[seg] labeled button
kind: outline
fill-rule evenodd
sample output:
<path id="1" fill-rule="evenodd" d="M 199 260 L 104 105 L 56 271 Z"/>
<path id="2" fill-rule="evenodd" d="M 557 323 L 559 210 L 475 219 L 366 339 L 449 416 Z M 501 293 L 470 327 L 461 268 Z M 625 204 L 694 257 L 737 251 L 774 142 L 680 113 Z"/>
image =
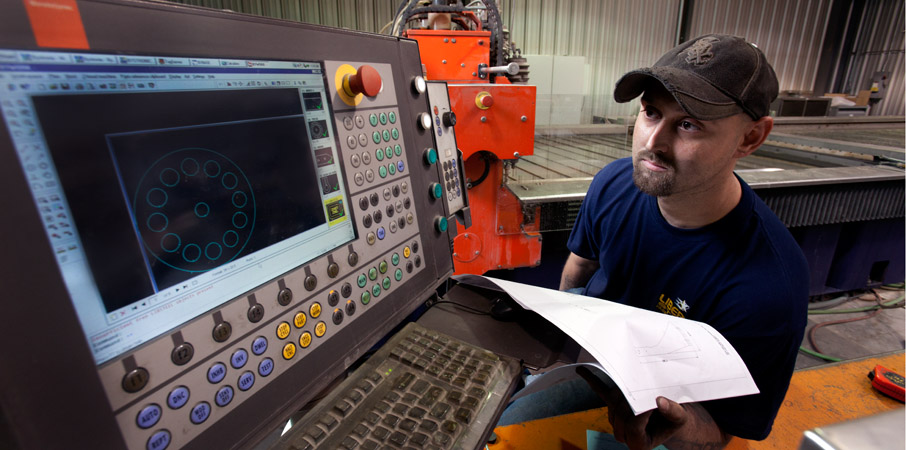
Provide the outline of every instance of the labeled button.
<path id="1" fill-rule="evenodd" d="M 350 159 L 351 163 L 354 168 L 358 168 L 361 164 L 361 159 L 358 154 L 353 154 Z"/>
<path id="2" fill-rule="evenodd" d="M 379 148 L 380 149 L 375 150 L 375 157 L 377 161 L 381 161 L 383 160 L 385 155 L 384 154 L 383 150 Z"/>
<path id="3" fill-rule="evenodd" d="M 228 405 L 232 401 L 234 394 L 234 392 L 231 386 L 225 386 L 220 388 L 215 395 L 215 401 L 217 405 L 223 407 Z"/>
<path id="4" fill-rule="evenodd" d="M 376 115 L 372 113 L 369 117 L 369 123 L 373 126 L 377 126 L 378 122 L 378 119 Z"/>
<path id="5" fill-rule="evenodd" d="M 274 361 L 270 358 L 266 358 L 260 362 L 258 368 L 258 372 L 263 378 L 271 374 L 274 368 Z"/>
<path id="6" fill-rule="evenodd" d="M 247 317 L 252 323 L 256 323 L 260 321 L 264 316 L 264 309 L 263 305 L 257 303 L 251 306 L 250 306 L 247 312 Z"/>
<path id="7" fill-rule="evenodd" d="M 223 342 L 227 340 L 231 335 L 232 330 L 231 326 L 229 322 L 223 322 L 216 324 L 212 331 L 212 336 L 215 341 L 219 342 Z"/>
<path id="8" fill-rule="evenodd" d="M 365 173 L 365 177 L 366 181 L 371 182 L 374 180 L 374 171 L 371 169 L 367 169 Z"/>
<path id="9" fill-rule="evenodd" d="M 374 233 L 373 232 L 369 232 L 366 236 L 366 240 L 369 245 L 373 245 L 376 241 L 376 237 Z"/>
<path id="10" fill-rule="evenodd" d="M 386 125 L 388 120 L 386 113 L 380 113 L 380 119 L 379 117 L 380 122 L 382 125 Z"/>
<path id="11" fill-rule="evenodd" d="M 315 329 L 315 336 L 320 337 L 318 338 L 323 337 L 326 332 L 326 323 L 322 321 L 321 321 L 316 324 Z"/>
<path id="12" fill-rule="evenodd" d="M 289 323 L 284 321 L 279 324 L 276 330 L 276 335 L 280 340 L 285 339 L 289 336 L 291 329 Z"/>
<path id="13" fill-rule="evenodd" d="M 361 288 L 365 286 L 367 282 L 366 276 L 364 274 L 360 274 L 357 279 L 357 286 Z"/>
<path id="14" fill-rule="evenodd" d="M 315 275 L 309 275 L 305 277 L 303 284 L 306 290 L 310 291 L 314 290 L 317 286 L 317 279 Z"/>
<path id="15" fill-rule="evenodd" d="M 356 252 L 352 252 L 348 255 L 347 260 L 348 264 L 352 267 L 356 266 L 358 262 L 358 255 Z"/>
<path id="16" fill-rule="evenodd" d="M 397 253 L 393 253 L 391 257 L 391 262 L 393 266 L 397 266 L 399 264 L 400 260 L 399 254 Z"/>
<path id="17" fill-rule="evenodd" d="M 369 279 L 373 281 L 376 280 L 377 276 L 377 272 L 376 268 L 372 267 L 373 268 L 369 269 L 368 276 Z"/>
<path id="18" fill-rule="evenodd" d="M 369 292 L 367 291 L 366 291 L 361 294 L 361 301 L 363 305 L 367 305 L 370 301 L 371 297 Z"/>
<path id="19" fill-rule="evenodd" d="M 357 172 L 352 176 L 354 177 L 354 181 L 357 186 L 362 186 L 364 183 L 364 177 L 362 173 L 358 172 Z"/>
<path id="20" fill-rule="evenodd" d="M 351 300 L 347 300 L 345 307 L 346 314 L 350 316 L 351 316 L 355 313 L 356 307 L 356 306 L 355 302 Z"/>
<path id="21" fill-rule="evenodd" d="M 194 354 L 194 347 L 189 343 L 182 343 L 174 348 L 171 353 L 171 360 L 174 364 L 179 365 L 183 365 L 189 362 L 192 358 Z"/>
<path id="22" fill-rule="evenodd" d="M 365 122 L 363 116 L 359 115 L 356 115 L 354 119 L 356 127 L 360 128 L 364 128 Z"/>
<path id="23" fill-rule="evenodd" d="M 368 144 L 368 140 L 366 135 L 362 133 L 361 132 L 358 136 L 358 144 L 363 147 L 364 147 Z"/>
<path id="24" fill-rule="evenodd" d="M 327 269 L 327 273 L 330 278 L 334 278 L 338 275 L 339 271 L 339 267 L 338 264 L 334 263 L 330 263 Z"/>
<path id="25" fill-rule="evenodd" d="M 160 406 L 155 404 L 152 404 L 145 407 L 138 412 L 136 419 L 136 423 L 140 428 L 145 429 L 152 427 L 160 420 L 162 413 Z"/>
<path id="26" fill-rule="evenodd" d="M 382 178 L 386 178 L 387 174 L 387 167 L 383 166 L 380 166 L 378 169 L 378 173 L 381 179 Z"/>
<path id="27" fill-rule="evenodd" d="M 246 391 L 253 386 L 255 381 L 255 377 L 254 373 L 250 371 L 246 371 L 240 376 L 237 382 L 237 387 L 242 391 Z"/>
<path id="28" fill-rule="evenodd" d="M 293 295 L 292 290 L 288 288 L 283 288 L 278 292 L 277 299 L 278 303 L 282 306 L 286 306 L 292 301 Z"/>
<path id="29" fill-rule="evenodd" d="M 403 256 L 408 259 L 410 257 L 411 253 L 410 247 L 406 246 L 403 251 Z"/>
<path id="30" fill-rule="evenodd" d="M 307 332 L 303 332 L 299 339 L 299 343 L 302 348 L 306 348 L 311 344 L 312 338 L 311 333 Z"/>
<path id="31" fill-rule="evenodd" d="M 264 353 L 268 347 L 268 343 L 266 337 L 260 336 L 253 341 L 252 346 L 252 352 L 256 355 L 260 355 Z"/>
<path id="32" fill-rule="evenodd" d="M 397 268 L 394 274 L 394 277 L 396 281 L 400 281 L 402 278 L 403 274 L 402 269 Z"/>
<path id="33" fill-rule="evenodd" d="M 148 441 L 146 445 L 146 450 L 165 450 L 169 445 L 171 441 L 171 433 L 167 430 L 159 430 L 152 434 Z"/>
<path id="34" fill-rule="evenodd" d="M 381 287 L 379 284 L 375 284 L 372 288 L 371 292 L 373 297 L 379 297 L 381 293 Z"/>
<path id="35" fill-rule="evenodd" d="M 339 325 L 342 323 L 344 316 L 342 310 L 338 308 L 337 308 L 333 311 L 332 316 L 332 320 L 335 325 Z"/>
<path id="36" fill-rule="evenodd" d="M 302 312 L 297 312 L 294 316 L 293 323 L 296 328 L 301 328 L 306 324 L 307 320 L 307 316 Z"/>
<path id="37" fill-rule="evenodd" d="M 225 378 L 227 370 L 225 364 L 218 362 L 209 368 L 207 374 L 207 378 L 210 383 L 215 384 L 221 382 Z"/>
<path id="38" fill-rule="evenodd" d="M 384 150 L 386 158 L 389 159 L 393 158 L 393 151 L 392 147 L 388 146 L 384 149 Z"/>
<path id="39" fill-rule="evenodd" d="M 321 307 L 320 303 L 316 302 L 315 302 L 310 306 L 309 311 L 311 317 L 316 318 L 320 316 L 321 312 Z"/>
<path id="40" fill-rule="evenodd" d="M 285 360 L 289 360 L 293 358 L 296 352 L 296 347 L 294 343 L 291 342 L 284 345 L 282 352 L 283 357 Z"/>
<path id="41" fill-rule="evenodd" d="M 375 144 L 379 144 L 381 141 L 381 133 L 377 131 L 374 131 L 372 135 L 372 139 Z"/>
<path id="42" fill-rule="evenodd" d="M 391 138 L 391 134 L 390 131 L 384 129 L 381 136 L 385 142 L 389 142 Z"/>
<path id="43" fill-rule="evenodd" d="M 397 156 L 401 156 L 402 152 L 402 150 L 401 145 L 397 144 L 395 145 L 394 146 L 394 151 L 396 155 Z"/>
<path id="44" fill-rule="evenodd" d="M 391 280 L 389 277 L 385 277 L 382 283 L 382 286 L 384 290 L 389 290 L 391 286 Z"/>
<path id="45" fill-rule="evenodd" d="M 243 349 L 239 349 L 234 352 L 231 356 L 231 366 L 236 369 L 242 368 L 246 364 L 248 360 L 248 355 L 247 351 Z"/>
<path id="46" fill-rule="evenodd" d="M 121 384 L 125 391 L 131 393 L 137 392 L 144 388 L 148 381 L 150 376 L 148 371 L 145 369 L 140 367 L 130 371 L 126 374 L 125 374 Z"/>
<path id="47" fill-rule="evenodd" d="M 382 192 L 384 200 L 385 200 L 389 201 L 391 198 L 391 191 L 389 188 L 385 188 Z"/>
<path id="48" fill-rule="evenodd" d="M 341 286 L 341 290 L 340 290 L 342 297 L 347 298 L 351 296 L 352 292 L 352 287 L 350 283 L 346 282 Z"/>
<path id="49" fill-rule="evenodd" d="M 331 306 L 335 306 L 338 304 L 339 300 L 339 294 L 340 293 L 335 290 L 331 290 L 328 294 L 328 304 Z"/>
<path id="50" fill-rule="evenodd" d="M 387 169 L 390 175 L 394 175 L 396 172 L 396 164 L 395 164 L 391 162 L 391 163 L 388 164 Z"/>
<path id="51" fill-rule="evenodd" d="M 404 193 L 404 194 L 408 192 L 408 183 L 405 181 L 403 181 L 400 186 L 401 186 L 402 193 Z"/>
<path id="52" fill-rule="evenodd" d="M 355 137 L 350 135 L 351 136 L 348 136 L 346 140 L 347 146 L 350 149 L 354 149 L 358 146 L 358 142 L 356 138 Z"/>
<path id="53" fill-rule="evenodd" d="M 201 402 L 192 408 L 190 415 L 190 419 L 192 423 L 196 424 L 200 424 L 207 420 L 210 415 L 211 409 L 210 404 L 206 402 Z"/>
<path id="54" fill-rule="evenodd" d="M 390 133 L 393 140 L 398 140 L 400 135 L 399 136 L 399 131 L 397 128 L 393 128 Z"/>
<path id="55" fill-rule="evenodd" d="M 392 124 L 396 123 L 396 117 L 397 119 L 396 113 L 391 111 L 388 115 L 389 122 Z"/>
<path id="56" fill-rule="evenodd" d="M 386 273 L 387 269 L 388 269 L 388 265 L 386 261 L 381 261 L 379 264 L 379 270 L 381 274 Z"/>
<path id="57" fill-rule="evenodd" d="M 180 408 L 186 404 L 190 396 L 188 388 L 184 386 L 181 386 L 174 389 L 168 394 L 167 401 L 168 407 L 175 410 Z"/>
<path id="58" fill-rule="evenodd" d="M 352 117 L 347 116 L 343 118 L 343 122 L 344 126 L 347 130 L 352 130 L 353 126 L 354 126 Z"/>
<path id="59" fill-rule="evenodd" d="M 397 171 L 399 172 L 403 172 L 405 167 L 404 162 L 402 161 L 398 161 L 397 164 Z"/>
<path id="60" fill-rule="evenodd" d="M 385 236 L 385 230 L 383 227 L 379 227 L 377 231 L 377 237 L 379 240 L 383 240 Z"/>

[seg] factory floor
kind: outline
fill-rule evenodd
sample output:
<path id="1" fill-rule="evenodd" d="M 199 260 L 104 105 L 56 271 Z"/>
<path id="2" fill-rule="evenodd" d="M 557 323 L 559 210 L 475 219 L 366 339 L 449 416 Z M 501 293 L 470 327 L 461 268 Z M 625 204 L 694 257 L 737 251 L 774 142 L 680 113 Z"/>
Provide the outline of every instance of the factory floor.
<path id="1" fill-rule="evenodd" d="M 809 350 L 816 350 L 823 354 L 843 360 L 848 360 L 903 350 L 906 345 L 906 311 L 901 303 L 896 307 L 856 312 L 840 312 L 855 309 L 868 309 L 882 303 L 896 303 L 897 299 L 903 300 L 904 292 L 902 285 L 896 288 L 878 288 L 868 292 L 858 292 L 847 298 L 834 298 L 827 301 L 828 305 L 843 302 L 829 308 L 811 309 L 805 337 L 802 346 Z M 800 351 L 796 364 L 796 370 L 828 363 L 823 359 Z M 809 335 L 813 338 L 810 342 Z"/>

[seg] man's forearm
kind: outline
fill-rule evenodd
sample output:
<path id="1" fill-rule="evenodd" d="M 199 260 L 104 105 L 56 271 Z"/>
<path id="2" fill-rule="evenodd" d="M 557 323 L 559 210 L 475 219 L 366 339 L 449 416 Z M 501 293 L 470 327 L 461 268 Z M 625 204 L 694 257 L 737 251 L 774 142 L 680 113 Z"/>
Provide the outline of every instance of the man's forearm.
<path id="1" fill-rule="evenodd" d="M 571 253 L 568 258 L 561 275 L 560 290 L 566 290 L 579 287 L 584 287 L 588 281 L 597 269 L 598 265 L 597 261 L 590 260 L 583 258 Z"/>
<path id="2" fill-rule="evenodd" d="M 710 415 L 699 403 L 688 403 L 683 405 L 689 413 L 689 421 L 683 426 L 665 442 L 665 446 L 672 450 L 717 450 L 725 448 L 731 438 L 729 434 L 723 432 Z"/>

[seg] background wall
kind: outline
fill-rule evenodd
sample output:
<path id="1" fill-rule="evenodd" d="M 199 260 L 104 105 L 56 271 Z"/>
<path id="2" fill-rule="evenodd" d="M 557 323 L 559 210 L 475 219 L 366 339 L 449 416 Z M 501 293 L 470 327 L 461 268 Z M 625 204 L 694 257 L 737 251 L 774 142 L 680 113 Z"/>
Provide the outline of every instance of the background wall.
<path id="1" fill-rule="evenodd" d="M 871 86 L 871 77 L 878 71 L 890 72 L 890 80 L 885 99 L 874 109 L 885 115 L 906 115 L 904 90 L 904 6 L 901 0 L 498 0 L 501 15 L 516 45 L 526 55 L 584 57 L 584 69 L 580 121 L 589 124 L 594 116 L 607 117 L 631 115 L 638 109 L 636 103 L 616 104 L 612 98 L 612 88 L 621 75 L 628 70 L 649 65 L 675 44 L 682 33 L 688 38 L 711 32 L 740 35 L 757 44 L 765 53 L 777 73 L 781 91 L 823 94 L 827 84 L 816 85 L 816 78 L 821 78 L 820 68 L 830 68 L 836 91 L 852 94 Z M 376 32 L 389 23 L 400 2 L 396 0 L 180 0 L 184 3 L 310 23 Z M 849 38 L 850 46 L 833 46 L 834 42 Z M 834 7 L 844 14 L 833 14 Z M 684 12 L 687 18 L 682 29 Z"/>

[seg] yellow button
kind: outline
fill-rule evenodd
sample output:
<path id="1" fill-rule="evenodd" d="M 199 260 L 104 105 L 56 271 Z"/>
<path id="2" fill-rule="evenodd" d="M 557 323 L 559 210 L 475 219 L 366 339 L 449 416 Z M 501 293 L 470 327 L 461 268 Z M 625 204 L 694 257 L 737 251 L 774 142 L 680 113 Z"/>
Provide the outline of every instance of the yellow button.
<path id="1" fill-rule="evenodd" d="M 409 246 L 405 247 L 403 251 L 403 255 L 405 258 L 409 258 L 411 254 L 410 248 L 408 247 Z"/>
<path id="2" fill-rule="evenodd" d="M 299 339 L 299 343 L 302 348 L 306 348 L 311 344 L 312 338 L 311 334 L 310 333 L 306 331 L 307 332 L 303 332 Z"/>
<path id="3" fill-rule="evenodd" d="M 316 318 L 320 316 L 321 312 L 321 306 L 319 303 L 315 302 L 310 307 L 310 315 L 314 318 Z"/>
<path id="4" fill-rule="evenodd" d="M 316 326 L 315 327 L 315 335 L 318 337 L 323 337 L 326 332 L 326 326 L 325 322 L 321 321 L 323 322 L 318 322 Z"/>
<path id="5" fill-rule="evenodd" d="M 285 339 L 289 336 L 291 329 L 289 323 L 285 322 L 281 322 L 277 328 L 277 337 L 280 339 Z"/>
<path id="6" fill-rule="evenodd" d="M 305 325 L 307 320 L 307 316 L 302 312 L 297 312 L 297 313 L 294 317 L 294 324 L 296 328 L 301 328 Z"/>
<path id="7" fill-rule="evenodd" d="M 283 352 L 282 352 L 284 359 L 288 360 L 293 358 L 296 352 L 296 347 L 294 343 L 291 342 L 286 344 L 283 348 Z"/>

